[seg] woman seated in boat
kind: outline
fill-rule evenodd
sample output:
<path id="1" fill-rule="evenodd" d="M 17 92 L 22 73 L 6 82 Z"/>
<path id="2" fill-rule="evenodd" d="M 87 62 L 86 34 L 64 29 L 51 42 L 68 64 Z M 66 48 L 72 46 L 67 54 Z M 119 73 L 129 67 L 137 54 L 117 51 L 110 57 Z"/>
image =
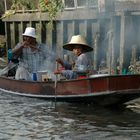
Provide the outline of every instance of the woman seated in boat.
<path id="1" fill-rule="evenodd" d="M 31 80 L 32 78 L 32 73 L 36 73 L 40 68 L 44 61 L 46 57 L 47 51 L 46 47 L 41 44 L 39 44 L 36 40 L 35 28 L 31 27 L 27 27 L 22 35 L 23 35 L 23 42 L 18 43 L 14 49 L 12 49 L 12 52 L 13 58 L 18 58 L 19 62 L 18 68 L 17 68 L 15 76 L 15 79 L 20 80 L 18 79 Z"/>
<path id="2" fill-rule="evenodd" d="M 70 51 L 74 51 L 73 52 L 77 57 L 76 61 L 75 62 L 73 67 L 73 65 L 68 63 L 68 62 L 61 59 L 60 58 L 56 59 L 56 63 L 57 62 L 62 65 L 63 68 L 64 66 L 64 70 L 59 70 L 59 69 L 54 71 L 54 74 L 60 74 L 65 77 L 67 78 L 65 79 L 74 79 L 78 78 L 79 75 L 87 74 L 90 68 L 91 68 L 91 64 L 90 60 L 86 54 L 86 52 L 89 52 L 93 50 L 93 48 L 92 48 L 88 45 L 87 44 L 84 37 L 80 35 L 74 35 L 76 36 L 72 36 L 71 41 L 67 44 L 64 45 L 63 48 Z"/>

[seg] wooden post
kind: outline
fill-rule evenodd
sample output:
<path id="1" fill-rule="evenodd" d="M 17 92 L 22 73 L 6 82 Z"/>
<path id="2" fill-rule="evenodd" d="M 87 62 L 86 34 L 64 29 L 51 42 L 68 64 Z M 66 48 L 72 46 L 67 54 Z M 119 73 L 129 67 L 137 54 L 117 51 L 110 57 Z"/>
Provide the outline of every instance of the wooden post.
<path id="1" fill-rule="evenodd" d="M 8 1 L 4 0 L 5 10 L 6 12 L 7 10 L 7 2 Z"/>
<path id="2" fill-rule="evenodd" d="M 93 65 L 93 67 L 96 71 L 97 69 L 97 61 L 98 49 L 99 35 L 99 33 L 97 32 L 94 39 L 94 58 L 93 61 L 94 59 Z"/>
<path id="3" fill-rule="evenodd" d="M 124 13 L 122 13 L 121 18 L 121 23 L 120 36 L 120 74 L 122 74 L 123 67 L 124 63 L 124 56 L 125 42 L 125 17 Z"/>
<path id="4" fill-rule="evenodd" d="M 57 46 L 56 44 L 56 57 L 64 58 L 63 57 L 63 46 L 62 48 L 63 44 L 63 39 L 64 33 L 63 35 L 64 30 L 63 21 L 61 21 L 57 23 L 56 28 L 57 31 L 56 32 L 57 36 L 56 41 Z M 73 32 L 73 28 L 72 26 L 72 30 Z"/>
<path id="5" fill-rule="evenodd" d="M 112 16 L 111 21 L 111 30 L 109 38 L 110 38 L 110 50 L 111 54 L 109 55 L 111 55 L 110 60 L 110 74 L 112 74 L 112 69 L 114 72 L 115 68 L 115 54 L 113 53 L 115 53 L 114 49 L 115 51 L 114 44 L 114 19 Z"/>
<path id="6" fill-rule="evenodd" d="M 6 50 L 8 50 L 8 42 L 7 31 L 8 33 L 7 28 L 7 22 L 5 22 L 5 32 L 6 44 Z"/>
<path id="7" fill-rule="evenodd" d="M 114 60 L 114 55 L 113 42 L 113 35 L 112 28 L 108 33 L 109 44 L 108 53 L 108 65 L 109 69 L 108 73 L 111 74 L 112 69 L 114 61 L 113 58 Z"/>

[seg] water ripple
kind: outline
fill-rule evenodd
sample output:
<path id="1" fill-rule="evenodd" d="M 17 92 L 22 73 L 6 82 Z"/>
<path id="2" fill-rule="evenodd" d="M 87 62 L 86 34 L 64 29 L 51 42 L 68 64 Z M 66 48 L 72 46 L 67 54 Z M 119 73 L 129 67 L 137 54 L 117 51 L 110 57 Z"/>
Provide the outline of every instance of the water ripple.
<path id="1" fill-rule="evenodd" d="M 111 109 L 94 107 L 93 105 L 80 105 L 64 103 L 57 103 L 56 106 L 51 102 L 44 100 L 15 96 L 7 95 L 9 94 L 0 93 L 1 98 L 0 99 L 0 140 L 59 140 L 98 140 L 102 139 L 113 140 L 123 139 L 124 140 L 128 140 L 132 139 L 135 140 L 140 138 L 140 113 L 133 112 L 133 111 L 127 108 L 121 109 Z"/>

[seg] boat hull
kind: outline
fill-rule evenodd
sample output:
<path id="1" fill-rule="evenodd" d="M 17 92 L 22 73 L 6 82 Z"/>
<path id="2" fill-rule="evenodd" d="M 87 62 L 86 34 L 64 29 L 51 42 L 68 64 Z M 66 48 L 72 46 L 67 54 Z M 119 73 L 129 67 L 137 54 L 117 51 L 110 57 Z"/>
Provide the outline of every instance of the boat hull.
<path id="1" fill-rule="evenodd" d="M 109 76 L 93 77 L 84 79 L 72 80 L 62 81 L 52 82 L 54 81 L 44 82 L 28 81 L 11 79 L 6 77 L 0 77 L 0 89 L 5 92 L 24 96 L 40 98 L 56 101 L 73 102 L 78 102 L 93 103 L 101 105 L 121 104 L 136 98 L 140 97 L 140 75 L 113 75 L 111 76 L 107 75 Z"/>

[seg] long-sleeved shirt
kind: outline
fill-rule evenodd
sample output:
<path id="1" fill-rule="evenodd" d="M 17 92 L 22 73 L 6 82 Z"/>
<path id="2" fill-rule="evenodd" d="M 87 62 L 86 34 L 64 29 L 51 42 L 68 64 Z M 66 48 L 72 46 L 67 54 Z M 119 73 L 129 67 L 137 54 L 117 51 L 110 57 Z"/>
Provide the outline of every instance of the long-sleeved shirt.
<path id="1" fill-rule="evenodd" d="M 30 73 L 37 72 L 43 64 L 43 63 L 46 58 L 47 54 L 47 50 L 46 46 L 39 44 L 36 45 L 37 49 L 36 48 L 33 52 L 30 47 L 26 48 L 22 48 L 21 54 L 19 56 L 19 65 L 22 64 L 22 67 L 24 65 Z M 16 46 L 16 48 L 20 47 L 21 45 L 19 42 Z"/>
<path id="2" fill-rule="evenodd" d="M 75 66 L 73 70 L 72 69 L 72 65 L 65 61 L 64 60 L 64 64 L 65 70 L 62 70 L 62 75 L 66 77 L 66 79 L 73 79 L 77 78 L 77 75 L 78 71 L 85 71 L 89 69 L 91 65 L 90 61 L 88 57 L 85 53 L 82 53 L 82 54 L 78 56 L 75 62 Z"/>

